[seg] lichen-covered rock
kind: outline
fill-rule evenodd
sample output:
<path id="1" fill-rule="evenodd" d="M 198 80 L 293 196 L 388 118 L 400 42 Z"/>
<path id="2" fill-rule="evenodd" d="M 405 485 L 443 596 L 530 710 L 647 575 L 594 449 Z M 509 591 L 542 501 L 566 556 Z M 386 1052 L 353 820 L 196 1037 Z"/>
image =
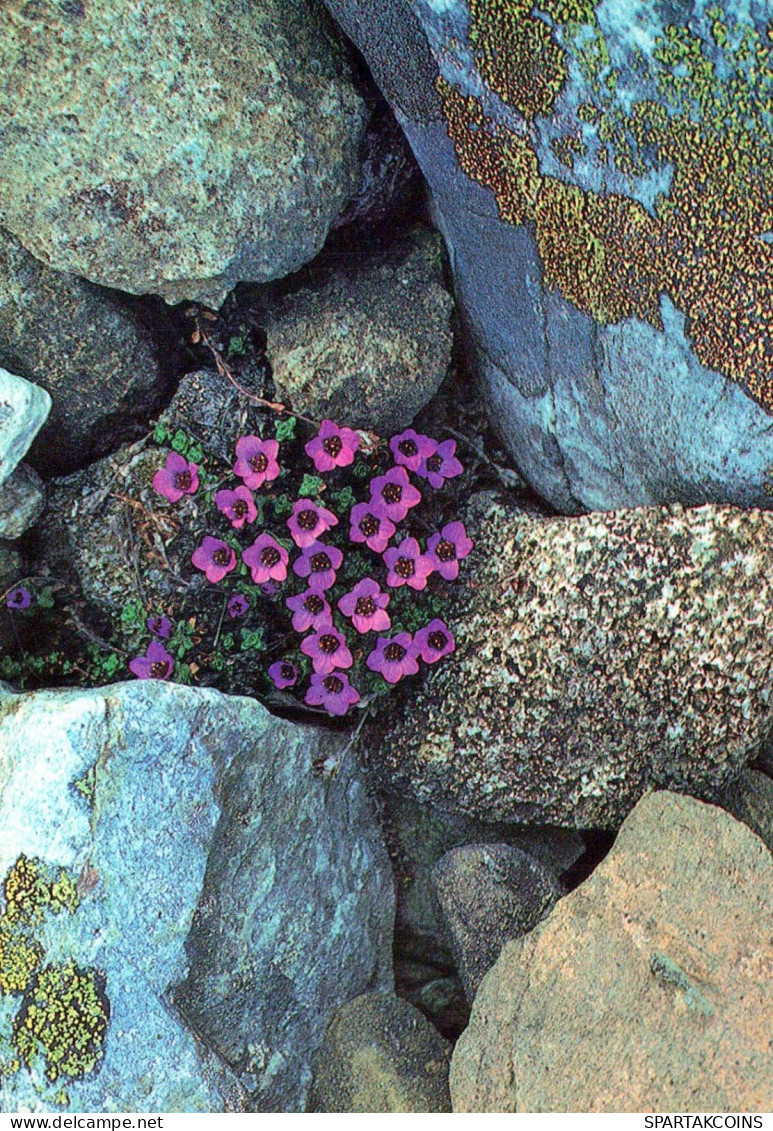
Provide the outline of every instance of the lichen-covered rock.
<path id="1" fill-rule="evenodd" d="M 45 505 L 45 493 L 41 479 L 31 467 L 22 462 L 0 488 L 0 538 L 13 540 L 18 538 L 38 520 Z"/>
<path id="2" fill-rule="evenodd" d="M 773 1007 L 773 858 L 759 838 L 718 808 L 666 792 L 645 797 L 626 821 L 611 852 L 585 883 L 559 902 L 550 916 L 525 938 L 508 943 L 480 988 L 469 1026 L 456 1047 L 452 1061 L 451 1090 L 455 1112 L 514 1112 L 769 1111 L 773 1102 L 773 1048 L 770 1041 L 770 1018 Z"/>
<path id="3" fill-rule="evenodd" d="M 769 91 L 773 54 L 764 9 L 746 4 L 729 9 L 704 0 L 689 5 L 546 0 L 537 7 L 522 0 L 328 0 L 328 7 L 360 49 L 397 114 L 427 180 L 455 273 L 456 289 L 492 418 L 530 483 L 564 513 L 673 501 L 770 505 L 764 488 L 773 457 L 773 365 L 772 128 Z"/>
<path id="4" fill-rule="evenodd" d="M 442 280 L 440 238 L 425 228 L 416 228 L 400 241 L 392 241 L 388 247 L 338 263 L 314 275 L 308 284 L 270 304 L 263 319 L 268 338 L 267 350 L 279 399 L 288 401 L 296 409 L 315 418 L 330 417 L 342 424 L 388 434 L 407 425 L 438 389 L 450 366 L 452 339 L 450 320 L 453 304 Z"/>
<path id="5" fill-rule="evenodd" d="M 350 759 L 334 782 L 324 782 L 311 772 L 311 759 L 341 744 L 341 738 L 272 718 L 257 702 L 148 680 L 91 691 L 0 693 L 0 1071 L 3 1110 L 147 1111 L 302 1110 L 311 1076 L 311 1059 L 335 1006 L 374 986 L 389 989 L 393 903 L 391 874 L 363 786 Z M 230 972 L 218 982 L 205 965 L 227 954 Z M 243 1010 L 247 998 L 261 1000 L 260 1013 Z M 244 1049 L 235 1061 L 227 1054 L 240 1041 Z"/>
<path id="6" fill-rule="evenodd" d="M 497 960 L 504 943 L 527 933 L 549 914 L 563 890 L 554 873 L 539 860 L 525 852 L 505 844 L 461 846 L 445 854 L 433 869 L 432 879 L 444 926 L 468 1000 L 473 1003 L 482 978 Z"/>
<path id="7" fill-rule="evenodd" d="M 147 416 L 157 407 L 161 393 L 158 365 L 151 335 L 120 305 L 115 296 L 68 274 L 46 268 L 32 257 L 14 237 L 0 228 L 0 363 L 39 385 L 52 396 L 52 412 L 30 454 L 30 462 L 46 476 L 63 473 L 110 449 L 132 418 Z"/>
<path id="8" fill-rule="evenodd" d="M 196 298 L 217 306 L 237 281 L 281 278 L 313 257 L 358 180 L 357 151 L 365 118 L 343 49 L 325 12 L 312 0 L 261 0 L 257 3 L 193 0 L 181 7 L 154 0 L 139 6 L 119 0 L 107 4 L 11 2 L 5 5 L 0 40 L 0 71 L 6 80 L 0 93 L 0 220 L 41 262 L 127 292 L 160 294 L 170 302 Z"/>
<path id="9" fill-rule="evenodd" d="M 0 367 L 0 486 L 6 482 L 26 454 L 34 438 L 45 422 L 51 407 L 51 398 L 45 389 Z"/>
<path id="10" fill-rule="evenodd" d="M 762 839 L 773 853 L 773 780 L 764 773 L 753 769 L 746 769 L 730 785 L 719 801 L 736 819 L 746 824 Z"/>
<path id="11" fill-rule="evenodd" d="M 339 1009 L 328 1026 L 314 1063 L 314 1079 L 309 1110 L 315 1112 L 342 1113 L 451 1112 L 448 1079 L 451 1047 L 411 1005 L 391 995 L 370 992 L 348 1002 Z"/>
<path id="12" fill-rule="evenodd" d="M 710 506 L 687 510 L 678 505 L 549 520 L 518 513 L 482 494 L 472 500 L 467 517 L 475 547 L 465 566 L 448 622 L 456 636 L 456 655 L 430 673 L 418 694 L 401 712 L 378 720 L 366 742 L 374 764 L 394 786 L 408 786 L 419 800 L 491 820 L 617 827 L 645 790 L 656 784 L 714 798 L 732 774 L 754 755 L 770 728 L 773 651 L 773 514 Z"/>

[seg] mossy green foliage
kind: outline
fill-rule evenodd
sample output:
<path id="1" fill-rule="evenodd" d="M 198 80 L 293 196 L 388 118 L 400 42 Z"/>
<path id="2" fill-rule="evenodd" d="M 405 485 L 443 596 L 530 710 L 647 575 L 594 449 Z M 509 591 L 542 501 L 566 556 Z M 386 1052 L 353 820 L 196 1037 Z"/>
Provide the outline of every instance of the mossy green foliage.
<path id="1" fill-rule="evenodd" d="M 742 23 L 720 6 L 706 7 L 702 32 L 696 17 L 689 26 L 668 25 L 657 38 L 650 60 L 639 52 L 633 66 L 653 83 L 656 96 L 633 101 L 618 95 L 620 76 L 590 4 L 541 3 L 536 9 L 514 0 L 471 0 L 471 39 L 484 80 L 527 119 L 550 113 L 567 74 L 567 52 L 576 59 L 591 96 L 577 108 L 578 127 L 593 126 L 600 144 L 594 155 L 632 179 L 659 165 L 673 169 L 670 192 L 657 200 L 654 217 L 633 200 L 620 194 L 587 192 L 540 172 L 532 141 L 486 120 L 479 103 L 438 80 L 449 130 L 461 166 L 468 175 L 494 191 L 503 221 L 533 224 L 547 284 L 600 323 L 636 316 L 660 328 L 659 295 L 666 292 L 687 317 L 687 329 L 700 362 L 739 383 L 766 407 L 773 410 L 773 245 L 762 237 L 773 228 L 773 139 L 770 133 L 773 102 L 773 24 L 762 30 Z M 553 152 L 570 169 L 581 148 L 577 126 L 569 136 L 554 139 Z M 555 31 L 535 13 L 541 11 L 561 29 L 560 46 Z"/>
<path id="2" fill-rule="evenodd" d="M 36 974 L 27 989 L 15 1020 L 12 1042 L 22 1062 L 32 1070 L 42 1061 L 46 1077 L 52 1084 L 65 1077 L 78 1080 L 93 1070 L 102 1056 L 110 1013 L 110 1007 L 105 991 L 105 978 L 99 971 L 69 962 L 45 967 Z"/>

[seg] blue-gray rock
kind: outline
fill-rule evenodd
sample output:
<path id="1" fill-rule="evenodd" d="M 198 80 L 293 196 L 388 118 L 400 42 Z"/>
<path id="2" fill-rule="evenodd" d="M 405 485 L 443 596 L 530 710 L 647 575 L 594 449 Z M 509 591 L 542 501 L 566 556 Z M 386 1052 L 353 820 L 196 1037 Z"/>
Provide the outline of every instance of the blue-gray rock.
<path id="1" fill-rule="evenodd" d="M 0 28 L 0 71 L 6 80 L 0 93 L 0 223 L 16 235 L 36 258 L 53 267 L 126 292 L 160 294 L 169 302 L 197 299 L 216 307 L 239 280 L 263 281 L 288 274 L 313 257 L 359 179 L 358 148 L 364 126 L 364 106 L 354 87 L 346 53 L 327 14 L 315 0 L 194 0 L 172 7 L 159 0 L 138 6 L 123 0 L 100 4 L 38 4 L 11 0 Z"/>
<path id="2" fill-rule="evenodd" d="M 45 506 L 45 492 L 41 479 L 31 467 L 22 462 L 0 488 L 0 538 L 14 540 L 18 538 L 38 520 Z"/>
<path id="3" fill-rule="evenodd" d="M 773 59 L 765 12 L 750 3 L 720 10 L 706 0 L 691 5 L 546 0 L 536 8 L 522 0 L 325 0 L 328 7 L 363 53 L 403 127 L 431 190 L 437 221 L 445 237 L 475 363 L 492 420 L 530 483 L 559 510 L 569 513 L 671 501 L 769 506 L 769 470 L 773 464 L 773 356 L 771 211 L 773 134 L 767 78 Z M 760 68 L 749 68 L 746 59 L 754 50 Z"/>
<path id="4" fill-rule="evenodd" d="M 147 1111 L 302 1110 L 310 1078 L 312 1057 L 331 1013 L 346 999 L 373 987 L 389 988 L 393 902 L 391 875 L 362 784 L 350 760 L 332 782 L 313 776 L 311 761 L 343 740 L 275 719 L 254 701 L 153 681 L 87 691 L 0 693 L 0 868 L 6 896 L 0 917 L 0 1052 L 3 1110 Z M 218 985 L 202 965 L 202 956 L 214 940 L 232 965 Z M 261 1002 L 260 1013 L 243 1012 L 244 995 Z M 187 1011 L 182 984 L 196 997 L 195 1016 Z M 229 1063 L 227 1053 L 241 1040 L 244 1056 Z"/>
<path id="5" fill-rule="evenodd" d="M 0 487 L 10 477 L 27 452 L 32 442 L 48 416 L 51 406 L 51 399 L 46 390 L 0 367 Z"/>

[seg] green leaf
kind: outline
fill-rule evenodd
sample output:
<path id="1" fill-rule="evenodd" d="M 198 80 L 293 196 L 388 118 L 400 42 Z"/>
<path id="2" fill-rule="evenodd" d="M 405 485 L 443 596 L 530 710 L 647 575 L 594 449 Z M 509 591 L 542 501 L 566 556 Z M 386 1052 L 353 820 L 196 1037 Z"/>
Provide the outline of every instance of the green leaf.
<path id="1" fill-rule="evenodd" d="M 170 437 L 170 433 L 166 425 L 159 423 L 155 428 L 152 435 L 153 440 L 158 444 L 164 444 Z"/>
<path id="2" fill-rule="evenodd" d="M 238 574 L 241 576 L 246 576 L 248 572 L 248 568 L 244 562 L 241 562 L 238 568 Z"/>
<path id="3" fill-rule="evenodd" d="M 361 479 L 368 478 L 371 472 L 368 466 L 364 463 L 360 461 L 355 461 L 350 470 L 355 477 Z"/>
<path id="4" fill-rule="evenodd" d="M 210 663 L 210 667 L 215 671 L 222 671 L 225 666 L 225 658 L 219 653 L 214 655 Z"/>
<path id="5" fill-rule="evenodd" d="M 190 442 L 189 438 L 183 430 L 179 429 L 174 434 L 171 440 L 171 447 L 180 454 L 185 455 L 188 449 Z"/>
<path id="6" fill-rule="evenodd" d="M 137 598 L 126 603 L 121 612 L 121 623 L 128 626 L 137 626 L 145 620 L 145 610 L 143 604 Z"/>
<path id="7" fill-rule="evenodd" d="M 45 609 L 49 609 L 54 607 L 54 600 L 51 586 L 47 586 L 39 593 L 37 601 L 38 606 Z"/>
<path id="8" fill-rule="evenodd" d="M 288 496 L 284 494 L 277 497 L 274 501 L 273 507 L 276 517 L 282 517 L 288 515 L 292 512 L 292 504 Z"/>
<path id="9" fill-rule="evenodd" d="M 264 651 L 266 647 L 264 640 L 264 629 L 260 627 L 254 630 L 246 628 L 242 630 L 240 648 L 243 651 L 251 650 L 260 651 Z"/>
<path id="10" fill-rule="evenodd" d="M 305 473 L 299 488 L 299 497 L 313 497 L 318 495 L 325 485 L 323 480 L 317 476 Z"/>
<path id="11" fill-rule="evenodd" d="M 228 357 L 243 356 L 246 354 L 246 335 L 234 335 L 230 337 L 227 351 Z"/>
<path id="12" fill-rule="evenodd" d="M 340 490 L 331 495 L 331 499 L 339 513 L 350 509 L 355 503 L 355 496 L 351 487 L 347 485 Z"/>
<path id="13" fill-rule="evenodd" d="M 194 443 L 189 446 L 187 453 L 187 459 L 197 464 L 198 464 L 203 460 L 204 454 L 203 449 L 199 443 Z"/>
<path id="14" fill-rule="evenodd" d="M 293 415 L 283 420 L 279 419 L 275 421 L 275 435 L 278 441 L 290 440 L 294 439 L 297 420 Z"/>
<path id="15" fill-rule="evenodd" d="M 233 650 L 235 642 L 233 633 L 227 633 L 222 639 L 222 647 L 224 651 L 229 651 Z"/>

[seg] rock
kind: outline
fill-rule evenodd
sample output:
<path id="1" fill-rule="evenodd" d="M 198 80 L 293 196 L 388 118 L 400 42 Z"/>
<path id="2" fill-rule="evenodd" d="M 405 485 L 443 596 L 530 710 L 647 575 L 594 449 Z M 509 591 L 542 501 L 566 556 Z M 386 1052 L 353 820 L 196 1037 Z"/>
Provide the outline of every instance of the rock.
<path id="1" fill-rule="evenodd" d="M 316 1112 L 343 1113 L 451 1112 L 448 1076 L 451 1046 L 439 1036 L 421 1014 L 407 1003 L 391 995 L 368 993 L 348 1002 L 338 1010 L 329 1025 L 315 1060 L 315 1071 L 310 1110 Z"/>
<path id="2" fill-rule="evenodd" d="M 46 420 L 51 407 L 51 399 L 46 390 L 0 367 L 0 486 L 7 481 L 27 452 L 34 438 Z"/>
<path id="3" fill-rule="evenodd" d="M 452 339 L 450 321 L 453 303 L 443 284 L 439 236 L 424 228 L 416 228 L 402 239 L 369 254 L 346 259 L 311 275 L 307 284 L 268 305 L 263 321 L 268 337 L 267 351 L 272 367 L 278 399 L 315 418 L 330 417 L 342 424 L 386 434 L 401 430 L 435 394 L 450 366 Z"/>
<path id="4" fill-rule="evenodd" d="M 302 1110 L 311 1076 L 311 1058 L 337 1005 L 374 986 L 389 990 L 393 903 L 391 874 L 361 780 L 350 759 L 333 782 L 312 775 L 311 758 L 341 744 L 341 738 L 272 718 L 256 701 L 155 681 L 92 690 L 0 695 L 0 866 L 6 896 L 0 919 L 3 989 L 0 1034 L 5 1110 L 141 1111 Z M 79 1002 L 78 1032 L 63 1031 L 58 1017 Z M 30 1031 L 23 1020 L 38 1016 Z"/>
<path id="5" fill-rule="evenodd" d="M 504 943 L 527 933 L 549 914 L 564 891 L 553 872 L 538 860 L 523 851 L 504 844 L 462 846 L 447 853 L 435 866 L 433 873 L 434 886 L 447 936 L 469 1001 L 473 1003 L 482 978 L 497 960 Z"/>
<path id="6" fill-rule="evenodd" d="M 731 783 L 721 798 L 721 805 L 738 820 L 746 824 L 762 839 L 769 849 L 773 852 L 773 779 L 756 769 L 747 769 Z"/>
<path id="7" fill-rule="evenodd" d="M 133 418 L 148 416 L 158 405 L 162 391 L 155 349 L 150 335 L 112 294 L 69 275 L 46 268 L 27 253 L 15 238 L 0 228 L 0 362 L 45 389 L 52 397 L 52 412 L 30 454 L 30 460 L 44 476 L 64 473 L 118 446 Z"/>
<path id="8" fill-rule="evenodd" d="M 693 799 L 663 792 L 644 797 L 626 821 L 611 852 L 586 882 L 558 903 L 551 916 L 526 937 L 509 943 L 479 989 L 470 1025 L 455 1048 L 450 1086 L 455 1112 L 609 1111 L 766 1112 L 773 1102 L 773 1051 L 770 1040 L 773 977 L 773 858 L 760 840 L 722 811 Z"/>
<path id="9" fill-rule="evenodd" d="M 431 671 L 408 707 L 376 721 L 365 740 L 371 760 L 391 789 L 408 788 L 419 801 L 486 819 L 616 828 L 646 789 L 659 785 L 714 798 L 756 751 L 769 731 L 771 716 L 771 556 L 773 552 L 773 514 L 709 506 L 687 510 L 678 505 L 547 520 L 512 511 L 484 494 L 475 497 L 467 511 L 468 529 L 477 544 L 463 565 L 448 623 L 457 638 L 454 658 Z"/>
<path id="10" fill-rule="evenodd" d="M 770 201 L 773 185 L 773 145 L 765 74 L 773 58 L 765 12 L 746 5 L 720 14 L 709 0 L 691 4 L 544 3 L 536 12 L 526 2 L 326 0 L 327 6 L 361 51 L 407 135 L 428 184 L 454 269 L 455 291 L 491 418 L 530 484 L 563 513 L 678 501 L 770 506 L 765 484 L 773 461 L 773 402 Z M 755 50 L 759 65 L 749 69 L 748 51 Z"/>
<path id="11" fill-rule="evenodd" d="M 0 95 L 0 129 L 5 137 L 0 160 L 0 222 L 46 265 L 131 293 L 158 293 L 170 303 L 196 299 L 217 307 L 237 281 L 281 278 L 312 258 L 358 181 L 358 148 L 364 124 L 363 105 L 353 86 L 345 52 L 327 16 L 315 0 L 261 0 L 257 5 L 198 0 L 173 9 L 160 0 L 138 6 L 121 0 L 97 7 L 81 3 L 48 5 L 13 0 L 0 33 L 0 70 L 8 79 Z"/>
<path id="12" fill-rule="evenodd" d="M 45 506 L 45 493 L 41 479 L 33 469 L 22 462 L 0 488 L 0 538 L 13 540 L 18 538 L 38 520 Z"/>

